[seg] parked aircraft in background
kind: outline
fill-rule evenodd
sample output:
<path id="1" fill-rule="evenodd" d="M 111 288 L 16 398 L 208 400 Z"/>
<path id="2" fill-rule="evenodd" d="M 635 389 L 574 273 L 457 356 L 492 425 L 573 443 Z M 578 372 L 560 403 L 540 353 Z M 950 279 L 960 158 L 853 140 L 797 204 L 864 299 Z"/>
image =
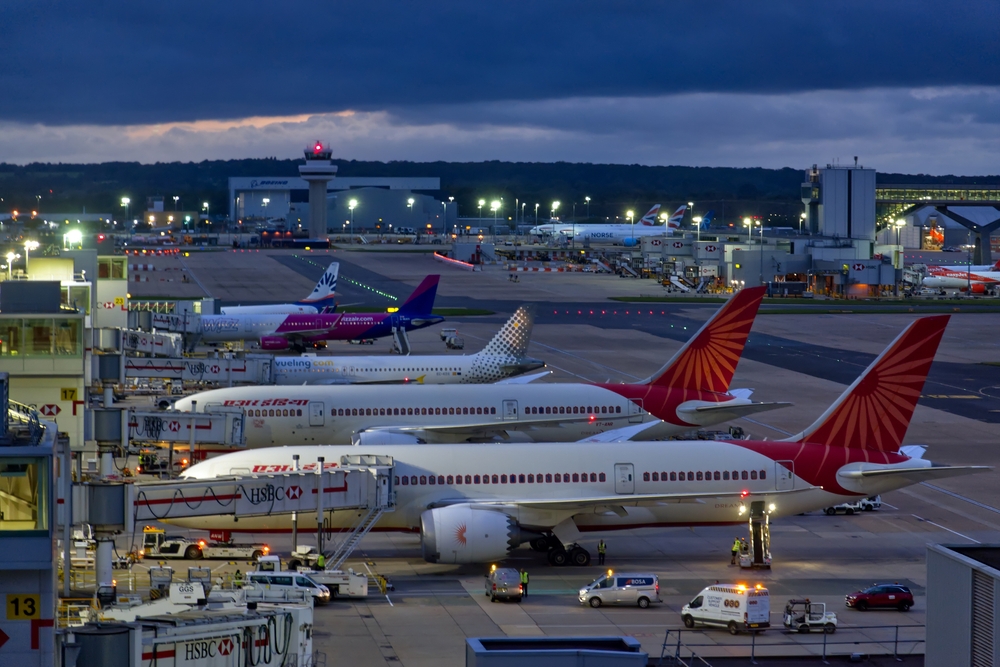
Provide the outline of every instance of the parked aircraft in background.
<path id="1" fill-rule="evenodd" d="M 993 265 L 959 266 L 927 266 L 927 276 L 923 279 L 922 284 L 927 287 L 965 290 L 971 288 L 972 293 L 985 293 L 988 288 L 1000 285 L 1000 261 Z"/>
<path id="2" fill-rule="evenodd" d="M 339 262 L 332 262 L 320 279 L 311 294 L 303 300 L 292 303 L 245 306 L 235 306 L 223 307 L 220 312 L 224 315 L 277 314 L 313 314 L 323 312 L 335 307 L 336 290 L 339 271 Z"/>
<path id="3" fill-rule="evenodd" d="M 276 357 L 272 363 L 276 385 L 383 384 L 406 383 L 427 384 L 459 384 L 492 383 L 544 367 L 544 362 L 528 357 L 527 351 L 534 322 L 534 307 L 522 305 L 512 316 L 499 332 L 480 352 L 470 355 L 413 355 Z"/>
<path id="4" fill-rule="evenodd" d="M 728 390 L 764 293 L 762 286 L 736 293 L 663 368 L 646 381 L 634 384 L 545 383 L 520 385 L 488 384 L 457 386 L 246 386 L 212 390 L 186 397 L 174 403 L 177 410 L 190 411 L 195 400 L 199 411 L 217 405 L 244 407 L 248 417 L 245 433 L 248 447 L 301 444 L 404 444 L 490 441 L 494 440 L 571 441 L 631 424 L 663 420 L 646 433 L 651 437 L 665 437 L 790 405 L 786 403 L 753 403 L 748 390 Z"/>
<path id="5" fill-rule="evenodd" d="M 305 346 L 331 340 L 355 340 L 377 338 L 391 335 L 394 327 L 408 331 L 423 328 L 443 321 L 443 317 L 431 314 L 440 275 L 426 277 L 398 310 L 390 313 L 302 314 L 266 314 L 206 315 L 201 317 L 201 341 L 208 342 L 259 340 L 261 348 L 265 350 L 296 349 L 304 352 Z"/>
<path id="6" fill-rule="evenodd" d="M 949 316 L 915 320 L 810 428 L 784 441 L 581 442 L 565 444 L 504 444 L 502 450 L 486 445 L 366 446 L 279 447 L 231 453 L 197 464 L 183 473 L 186 478 L 211 479 L 249 473 L 277 473 L 294 470 L 293 455 L 314 468 L 320 455 L 327 467 L 336 468 L 344 456 L 373 455 L 393 457 L 396 509 L 381 516 L 374 530 L 419 532 L 424 560 L 439 563 L 479 563 L 502 559 L 523 542 L 549 552 L 549 563 L 587 565 L 591 555 L 578 544 L 581 533 L 659 526 L 723 525 L 744 523 L 748 506 L 755 503 L 772 518 L 800 514 L 927 481 L 984 471 L 986 467 L 938 465 L 922 458 L 924 448 L 901 446 Z M 170 520 L 187 528 L 264 532 L 289 531 L 292 523 L 289 515 L 242 517 L 218 516 Z M 325 523 L 335 530 L 352 530 L 357 512 L 331 512 Z"/>

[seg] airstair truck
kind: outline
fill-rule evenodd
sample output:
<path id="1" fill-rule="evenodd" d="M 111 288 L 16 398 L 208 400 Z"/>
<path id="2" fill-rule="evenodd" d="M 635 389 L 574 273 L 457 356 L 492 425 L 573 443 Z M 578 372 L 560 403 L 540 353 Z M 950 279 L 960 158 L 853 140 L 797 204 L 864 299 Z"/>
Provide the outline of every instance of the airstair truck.
<path id="1" fill-rule="evenodd" d="M 368 579 L 367 575 L 358 574 L 350 569 L 346 571 L 336 570 L 314 569 L 309 566 L 298 566 L 295 571 L 305 575 L 317 583 L 325 585 L 330 590 L 331 598 L 361 598 L 368 597 Z M 267 555 L 259 559 L 256 570 L 262 572 L 277 572 L 286 571 L 279 556 Z"/>

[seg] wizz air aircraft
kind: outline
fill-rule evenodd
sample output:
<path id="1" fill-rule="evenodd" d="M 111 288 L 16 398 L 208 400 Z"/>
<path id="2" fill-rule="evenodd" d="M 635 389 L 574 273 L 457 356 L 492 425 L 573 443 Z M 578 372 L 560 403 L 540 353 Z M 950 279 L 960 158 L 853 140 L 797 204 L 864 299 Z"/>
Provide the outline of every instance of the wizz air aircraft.
<path id="1" fill-rule="evenodd" d="M 276 385 L 385 384 L 409 383 L 422 384 L 458 384 L 491 383 L 518 376 L 514 381 L 538 379 L 539 375 L 525 376 L 520 375 L 545 366 L 544 362 L 528 357 L 527 351 L 534 322 L 534 307 L 521 306 L 482 351 L 472 355 L 402 356 L 398 355 L 331 357 L 276 357 L 273 363 L 273 374 Z"/>
<path id="2" fill-rule="evenodd" d="M 220 312 L 224 315 L 281 314 L 314 314 L 330 310 L 335 306 L 336 289 L 339 271 L 339 262 L 333 262 L 329 266 L 308 297 L 300 301 L 292 303 L 245 306 L 235 306 L 223 307 Z"/>
<path id="3" fill-rule="evenodd" d="M 182 474 L 186 478 L 211 479 L 250 473 L 277 473 L 293 471 L 293 454 L 314 471 L 319 455 L 325 458 L 324 467 L 336 468 L 344 456 L 365 455 L 393 457 L 395 508 L 381 516 L 374 530 L 419 532 L 424 560 L 437 563 L 480 563 L 502 559 L 523 542 L 549 553 L 549 563 L 587 565 L 591 555 L 578 544 L 581 533 L 644 527 L 741 524 L 749 504 L 760 500 L 774 518 L 811 511 L 927 481 L 983 471 L 989 467 L 937 465 L 923 458 L 923 446 L 901 446 L 948 319 L 946 315 L 915 320 L 864 372 L 817 421 L 806 430 L 783 441 L 580 442 L 565 444 L 446 445 L 351 447 L 343 446 L 280 447 L 231 453 L 194 465 Z M 216 516 L 169 521 L 189 528 L 265 532 L 289 531 L 292 523 L 288 515 L 239 518 Z M 358 517 L 355 511 L 329 512 L 327 521 L 334 530 L 351 530 Z"/>
<path id="4" fill-rule="evenodd" d="M 971 287 L 972 293 L 984 293 L 987 287 L 1000 285 L 1000 260 L 993 265 L 955 266 L 928 266 L 928 274 L 922 281 L 923 285 L 932 288 L 967 289 Z"/>
<path id="5" fill-rule="evenodd" d="M 377 338 L 391 335 L 394 327 L 410 331 L 426 327 L 443 321 L 443 317 L 431 314 L 440 275 L 431 275 L 424 279 L 397 311 L 392 313 L 298 314 L 280 314 L 205 315 L 201 317 L 201 341 L 208 342 L 259 340 L 262 350 L 280 350 L 293 349 L 304 351 L 306 345 L 329 340 L 353 340 Z"/>
<path id="6" fill-rule="evenodd" d="M 195 400 L 199 411 L 215 405 L 243 407 L 248 417 L 245 430 L 247 447 L 302 444 L 398 444 L 480 442 L 497 439 L 544 442 L 573 441 L 631 424 L 657 422 L 646 434 L 657 439 L 790 405 L 786 403 L 756 403 L 749 400 L 750 390 L 728 390 L 764 293 L 763 286 L 737 292 L 657 373 L 644 382 L 633 384 L 583 384 L 579 383 L 438 385 L 428 386 L 246 386 L 213 390 L 185 397 L 175 403 L 175 409 L 190 411 Z"/>

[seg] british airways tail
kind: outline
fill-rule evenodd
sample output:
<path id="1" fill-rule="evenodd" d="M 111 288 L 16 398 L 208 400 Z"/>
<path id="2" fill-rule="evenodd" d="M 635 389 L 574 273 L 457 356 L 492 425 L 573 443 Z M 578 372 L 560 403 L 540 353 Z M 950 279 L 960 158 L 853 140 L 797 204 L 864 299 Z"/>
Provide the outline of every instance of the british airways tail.
<path id="1" fill-rule="evenodd" d="M 659 224 L 657 219 L 661 205 L 656 203 L 640 220 L 640 224 L 648 226 L 653 226 Z"/>
<path id="2" fill-rule="evenodd" d="M 431 314 L 436 296 L 440 275 L 428 275 L 400 307 L 399 313 L 413 316 L 426 315 Z"/>
<path id="3" fill-rule="evenodd" d="M 716 313 L 674 356 L 668 363 L 649 380 L 649 384 L 669 387 L 727 393 L 742 354 L 759 307 L 766 290 L 764 286 L 742 289 L 729 299 Z"/>
<path id="4" fill-rule="evenodd" d="M 680 206 L 670 217 L 667 222 L 668 229 L 672 231 L 680 228 L 682 222 L 687 209 L 687 204 Z"/>
<path id="5" fill-rule="evenodd" d="M 888 453 L 899 451 L 950 316 L 944 315 L 918 319 L 910 324 L 818 420 L 804 431 L 787 439 L 787 441 L 826 445 L 837 449 L 863 449 Z"/>
<path id="6" fill-rule="evenodd" d="M 295 303 L 299 306 L 311 306 L 317 308 L 318 311 L 322 311 L 324 307 L 333 306 L 336 295 L 336 290 L 339 272 L 339 262 L 333 262 L 329 266 L 320 279 L 311 294 L 306 298 Z"/>

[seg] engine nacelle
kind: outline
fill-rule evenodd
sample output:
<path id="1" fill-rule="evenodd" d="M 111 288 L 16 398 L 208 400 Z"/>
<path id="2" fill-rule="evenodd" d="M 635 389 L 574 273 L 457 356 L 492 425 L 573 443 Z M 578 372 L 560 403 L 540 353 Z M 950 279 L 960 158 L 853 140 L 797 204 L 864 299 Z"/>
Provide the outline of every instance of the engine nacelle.
<path id="1" fill-rule="evenodd" d="M 524 541 L 522 532 L 514 519 L 502 512 L 476 508 L 466 503 L 424 511 L 421 515 L 421 540 L 422 556 L 427 562 L 452 564 L 489 562 L 505 558 L 510 551 Z"/>
<path id="2" fill-rule="evenodd" d="M 640 242 L 638 238 L 631 237 L 627 237 L 623 239 L 623 245 L 626 247 L 633 247 L 637 246 Z"/>
<path id="3" fill-rule="evenodd" d="M 352 445 L 357 446 L 372 446 L 405 445 L 425 444 L 425 441 L 412 434 L 385 430 L 370 430 L 352 434 Z"/>
<path id="4" fill-rule="evenodd" d="M 278 336 L 265 336 L 260 339 L 261 350 L 277 351 L 289 349 L 289 342 L 286 338 Z"/>

